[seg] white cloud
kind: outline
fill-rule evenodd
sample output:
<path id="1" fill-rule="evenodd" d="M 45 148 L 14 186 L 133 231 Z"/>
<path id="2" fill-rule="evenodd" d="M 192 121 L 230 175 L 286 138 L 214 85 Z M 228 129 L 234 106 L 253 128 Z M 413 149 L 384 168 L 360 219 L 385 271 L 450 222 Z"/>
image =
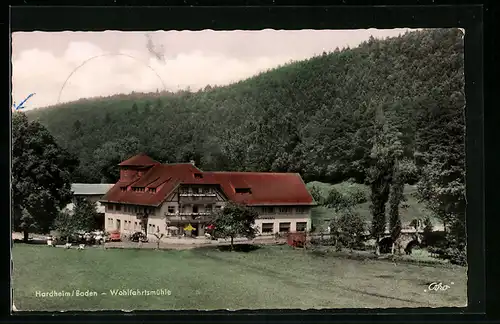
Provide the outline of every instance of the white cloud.
<path id="1" fill-rule="evenodd" d="M 63 57 L 57 58 L 49 52 L 45 52 L 35 49 L 22 52 L 18 59 L 13 61 L 13 95 L 16 102 L 20 101 L 30 93 L 38 93 L 25 104 L 26 108 L 41 107 L 57 103 L 58 96 L 65 81 L 70 76 L 62 91 L 60 101 L 64 102 L 86 97 L 103 96 L 121 93 L 157 91 L 165 88 L 172 91 L 189 87 L 193 90 L 197 90 L 209 84 L 215 85 L 226 84 L 246 78 L 290 60 L 293 57 L 277 57 L 271 58 L 265 57 L 243 60 L 214 54 L 206 55 L 201 51 L 180 54 L 164 63 L 152 58 L 148 60 L 141 54 L 132 50 L 119 51 L 124 55 L 107 55 L 99 56 L 105 53 L 97 47 L 89 43 L 71 43 Z M 133 56 L 135 59 L 125 55 Z"/>
<path id="2" fill-rule="evenodd" d="M 348 44 L 353 45 L 367 38 L 376 31 L 364 32 L 355 40 L 345 31 L 330 31 L 332 37 L 336 35 L 337 41 L 330 41 L 325 32 L 315 34 L 313 30 L 299 39 L 297 35 L 304 32 L 299 31 L 281 34 L 282 38 L 268 30 L 268 34 L 242 33 L 244 34 L 208 32 L 204 35 L 215 37 L 210 42 L 204 38 L 197 38 L 205 42 L 201 45 L 193 44 L 191 37 L 197 36 L 192 32 L 183 34 L 168 32 L 165 37 L 178 37 L 175 43 L 180 50 L 167 56 L 165 62 L 160 62 L 148 53 L 143 39 L 132 34 L 126 37 L 121 32 L 122 41 L 115 44 L 111 53 L 107 44 L 113 42 L 113 38 L 101 38 L 113 36 L 105 33 L 55 34 L 19 35 L 19 40 L 24 37 L 25 41 L 17 40 L 13 35 L 13 100 L 19 102 L 31 93 L 37 93 L 25 105 L 26 109 L 56 104 L 62 88 L 60 101 L 65 102 L 87 97 L 106 96 L 121 93 L 157 91 L 165 88 L 172 91 L 189 87 L 194 91 L 209 85 L 224 85 L 250 77 L 260 72 L 294 60 L 305 59 L 323 49 L 327 51 Z M 236 54 L 242 47 L 253 49 L 256 54 L 248 55 Z M 42 39 L 54 39 L 53 47 L 60 46 L 59 56 L 56 51 Z M 249 44 L 242 39 L 247 36 L 262 43 Z M 36 45 L 29 45 L 28 37 L 39 41 Z M 262 53 L 255 51 L 254 46 L 262 46 Z M 277 47 L 271 45 L 279 39 L 282 43 Z M 60 40 L 63 36 L 70 39 L 65 43 Z M 316 35 L 317 39 L 312 39 L 311 35 Z M 311 47 L 310 51 L 304 48 Z M 67 83 L 63 86 L 69 76 Z"/>

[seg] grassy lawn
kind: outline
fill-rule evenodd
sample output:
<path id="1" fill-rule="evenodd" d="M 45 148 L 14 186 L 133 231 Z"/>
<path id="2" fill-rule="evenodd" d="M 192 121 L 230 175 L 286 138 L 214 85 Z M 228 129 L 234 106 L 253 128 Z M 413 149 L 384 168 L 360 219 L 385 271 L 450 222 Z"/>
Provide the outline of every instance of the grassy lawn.
<path id="1" fill-rule="evenodd" d="M 144 250 L 118 250 L 91 248 L 83 250 L 55 248 L 36 245 L 15 244 L 13 250 L 13 274 L 14 302 L 18 310 L 143 310 L 200 309 L 327 308 L 367 308 L 466 306 L 466 268 L 456 267 L 424 266 L 376 260 L 357 260 L 328 256 L 322 256 L 284 246 L 266 246 L 250 252 L 222 252 L 212 247 L 187 250 L 166 251 Z M 110 296 L 110 289 L 126 289 L 155 290 L 160 288 L 171 291 L 171 296 Z M 53 291 L 89 290 L 99 292 L 97 297 L 36 297 L 36 291 Z M 452 287 L 446 291 L 425 291 L 430 282 L 441 282 Z"/>

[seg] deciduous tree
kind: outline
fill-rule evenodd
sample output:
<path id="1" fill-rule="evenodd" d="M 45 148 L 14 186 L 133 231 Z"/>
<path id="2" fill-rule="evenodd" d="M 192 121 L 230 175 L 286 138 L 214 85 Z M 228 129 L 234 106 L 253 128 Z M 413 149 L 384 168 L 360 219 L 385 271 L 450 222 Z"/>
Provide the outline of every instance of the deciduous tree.
<path id="1" fill-rule="evenodd" d="M 213 222 L 214 228 L 214 236 L 220 238 L 230 238 L 231 242 L 231 250 L 234 250 L 233 242 L 235 237 L 242 236 L 251 239 L 255 237 L 258 231 L 255 227 L 255 221 L 259 214 L 252 208 L 240 204 L 230 203 L 219 211 L 215 213 Z"/>
<path id="2" fill-rule="evenodd" d="M 12 158 L 13 221 L 15 231 L 24 231 L 24 240 L 27 241 L 30 232 L 47 233 L 60 209 L 70 202 L 72 196 L 71 187 L 71 173 L 75 170 L 78 161 L 58 145 L 48 130 L 37 121 L 30 122 L 24 112 L 14 112 L 12 123 L 12 143 L 13 147 Z"/>

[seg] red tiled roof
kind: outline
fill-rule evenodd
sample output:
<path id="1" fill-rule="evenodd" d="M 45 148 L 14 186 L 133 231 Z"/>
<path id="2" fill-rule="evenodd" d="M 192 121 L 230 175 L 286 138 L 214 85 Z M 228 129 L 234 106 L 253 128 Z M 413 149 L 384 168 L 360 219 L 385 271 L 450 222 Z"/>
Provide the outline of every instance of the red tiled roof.
<path id="1" fill-rule="evenodd" d="M 211 172 L 215 177 L 230 200 L 248 205 L 309 205 L 313 204 L 313 200 L 304 183 L 300 175 L 296 173 L 275 173 L 253 172 Z M 239 188 L 249 188 L 252 193 L 236 193 L 235 190 Z"/>
<path id="2" fill-rule="evenodd" d="M 141 154 L 136 155 L 120 163 L 119 166 L 151 166 L 155 165 L 160 164 L 160 163 L 154 160 L 142 152 Z"/>
<path id="3" fill-rule="evenodd" d="M 204 184 L 219 185 L 222 190 L 229 200 L 250 205 L 313 205 L 313 200 L 300 175 L 296 173 L 235 172 L 203 172 L 190 163 L 182 163 L 180 164 L 154 165 L 140 178 L 132 182 L 130 181 L 119 182 L 103 197 L 102 201 L 125 203 L 141 205 L 159 206 L 176 187 L 181 184 Z M 130 185 L 134 187 L 140 187 L 157 188 L 155 193 L 148 192 L 122 191 L 120 187 Z M 249 188 L 252 193 L 235 193 L 237 188 Z M 124 163 L 134 159 L 135 157 L 119 165 L 132 166 Z M 195 177 L 195 174 L 202 174 L 201 178 Z M 143 159 L 147 161 L 147 156 Z"/>

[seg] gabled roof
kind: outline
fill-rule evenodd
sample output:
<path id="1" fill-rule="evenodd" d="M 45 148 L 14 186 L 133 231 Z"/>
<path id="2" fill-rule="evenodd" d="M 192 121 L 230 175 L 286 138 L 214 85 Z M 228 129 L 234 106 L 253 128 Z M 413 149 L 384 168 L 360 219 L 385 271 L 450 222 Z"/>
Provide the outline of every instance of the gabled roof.
<path id="1" fill-rule="evenodd" d="M 102 195 L 106 194 L 108 190 L 114 186 L 114 184 L 96 184 L 79 183 L 75 183 L 71 184 L 71 190 L 72 190 L 74 195 Z"/>
<path id="2" fill-rule="evenodd" d="M 142 205 L 159 206 L 174 189 L 183 184 L 194 184 L 218 185 L 229 200 L 254 206 L 277 205 L 314 205 L 313 199 L 307 189 L 300 175 L 296 173 L 245 172 L 204 172 L 189 163 L 163 165 L 158 163 L 145 172 L 143 176 L 133 181 L 118 182 L 100 201 Z M 121 186 L 156 188 L 155 192 L 141 191 L 122 191 Z M 236 193 L 239 188 L 249 188 L 251 193 Z M 201 174 L 201 178 L 194 175 Z"/>
<path id="3" fill-rule="evenodd" d="M 216 178 L 221 185 L 228 198 L 232 201 L 249 205 L 313 205 L 313 199 L 306 187 L 301 177 L 298 173 L 286 173 L 242 172 L 213 172 Z M 248 188 L 252 191 L 249 193 L 235 193 L 238 188 L 244 189 Z"/>
<path id="4" fill-rule="evenodd" d="M 100 201 L 125 203 L 129 204 L 159 206 L 163 201 L 183 179 L 190 177 L 195 173 L 202 172 L 190 163 L 176 164 L 156 165 L 150 169 L 140 178 L 134 181 L 118 181 Z M 155 193 L 146 192 L 124 191 L 120 189 L 125 186 L 151 188 L 157 189 Z"/>
<path id="5" fill-rule="evenodd" d="M 148 156 L 144 153 L 140 153 L 140 154 L 134 156 L 120 163 L 119 166 L 151 166 L 160 164 L 159 162 L 154 160 Z"/>

